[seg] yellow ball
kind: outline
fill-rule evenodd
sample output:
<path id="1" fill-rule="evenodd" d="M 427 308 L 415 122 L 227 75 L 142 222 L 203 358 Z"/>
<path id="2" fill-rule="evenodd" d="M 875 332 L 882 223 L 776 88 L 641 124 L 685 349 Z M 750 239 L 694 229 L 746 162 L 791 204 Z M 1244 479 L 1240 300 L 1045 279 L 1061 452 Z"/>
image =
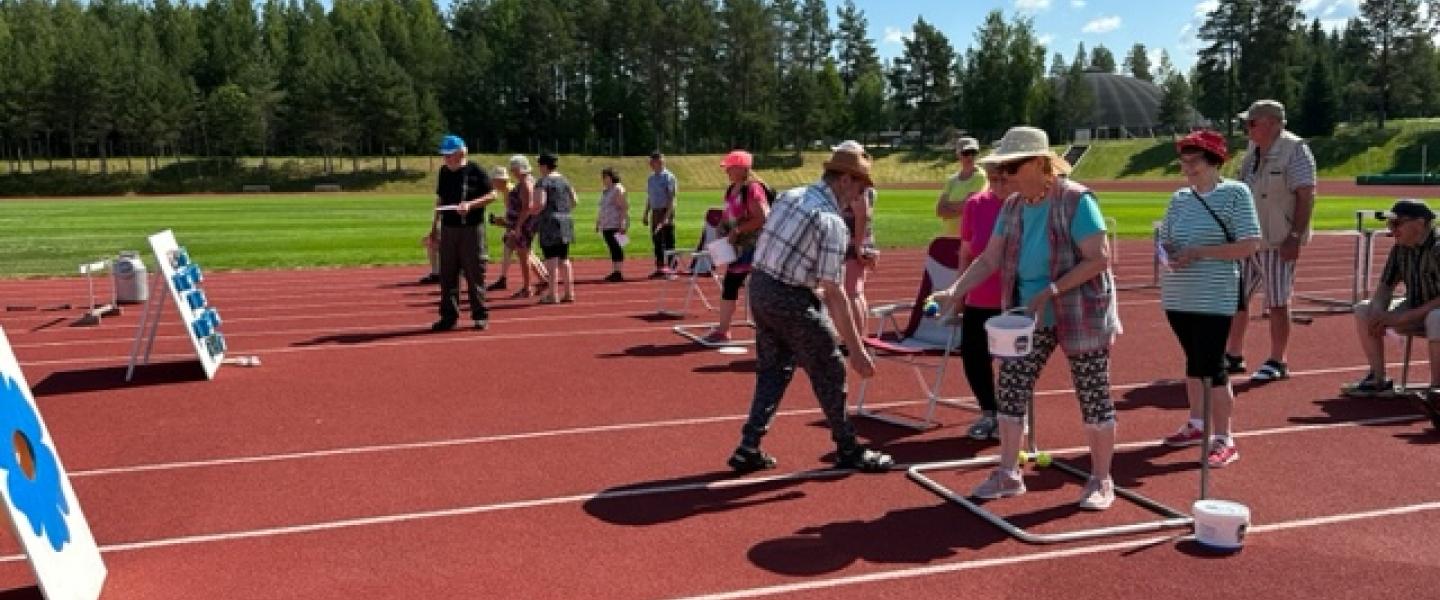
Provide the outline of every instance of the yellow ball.
<path id="1" fill-rule="evenodd" d="M 1023 466 L 1029 459 L 1026 452 L 1022 450 L 1018 452 L 1018 464 Z"/>
<path id="2" fill-rule="evenodd" d="M 1052 463 L 1051 456 L 1048 452 L 1039 452 L 1035 459 L 1035 463 L 1041 468 L 1047 467 Z"/>

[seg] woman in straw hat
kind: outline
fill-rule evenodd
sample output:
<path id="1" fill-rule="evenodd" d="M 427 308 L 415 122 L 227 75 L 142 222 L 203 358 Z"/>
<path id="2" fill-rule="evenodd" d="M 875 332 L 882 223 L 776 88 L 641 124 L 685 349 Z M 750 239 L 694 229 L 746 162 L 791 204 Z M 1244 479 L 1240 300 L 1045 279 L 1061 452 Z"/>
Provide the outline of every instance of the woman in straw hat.
<path id="1" fill-rule="evenodd" d="M 1189 420 L 1162 442 L 1169 447 L 1186 447 L 1205 443 L 1203 428 L 1202 378 L 1210 378 L 1213 402 L 1211 408 L 1215 432 L 1206 458 L 1211 467 L 1223 467 L 1239 458 L 1231 433 L 1234 394 L 1228 380 L 1224 355 L 1226 340 L 1240 298 L 1240 274 L 1237 261 L 1252 255 L 1260 248 L 1260 226 L 1251 191 L 1244 183 L 1223 179 L 1217 171 L 1229 155 L 1224 137 L 1213 130 L 1194 131 L 1177 142 L 1180 167 L 1189 185 L 1174 192 L 1159 231 L 1162 252 L 1167 256 L 1170 269 L 1162 276 L 1162 308 L 1185 354 L 1186 390 L 1190 408 Z"/>
<path id="2" fill-rule="evenodd" d="M 1058 345 L 1067 355 L 1083 416 L 1093 469 L 1078 504 L 1084 509 L 1105 510 L 1114 502 L 1114 485 L 1110 473 L 1115 437 L 1115 410 L 1109 389 L 1109 349 L 1120 329 L 1103 218 L 1093 194 L 1085 187 L 1066 178 L 1072 167 L 1050 149 L 1046 132 L 1030 126 L 1009 129 L 994 151 L 980 162 L 995 165 L 996 174 L 1006 180 L 1014 194 L 1004 203 L 992 236 L 983 252 L 950 288 L 938 296 L 947 313 L 954 314 L 960 299 L 995 272 L 1000 271 L 1002 307 L 1024 306 L 1037 321 L 1028 355 L 1003 361 L 997 381 L 1001 448 L 1000 465 L 972 494 L 987 499 L 1019 495 L 1027 491 L 1016 462 L 1036 382 L 1041 370 Z"/>

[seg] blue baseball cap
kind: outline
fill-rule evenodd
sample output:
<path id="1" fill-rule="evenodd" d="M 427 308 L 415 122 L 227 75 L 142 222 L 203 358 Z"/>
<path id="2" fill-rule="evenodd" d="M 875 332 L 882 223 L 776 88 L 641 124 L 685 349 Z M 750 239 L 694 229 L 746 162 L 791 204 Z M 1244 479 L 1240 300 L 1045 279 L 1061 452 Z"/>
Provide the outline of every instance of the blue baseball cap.
<path id="1" fill-rule="evenodd" d="M 465 143 L 459 136 L 453 135 L 447 135 L 442 138 L 439 148 L 440 155 L 448 155 L 458 151 L 462 151 L 466 149 Z"/>

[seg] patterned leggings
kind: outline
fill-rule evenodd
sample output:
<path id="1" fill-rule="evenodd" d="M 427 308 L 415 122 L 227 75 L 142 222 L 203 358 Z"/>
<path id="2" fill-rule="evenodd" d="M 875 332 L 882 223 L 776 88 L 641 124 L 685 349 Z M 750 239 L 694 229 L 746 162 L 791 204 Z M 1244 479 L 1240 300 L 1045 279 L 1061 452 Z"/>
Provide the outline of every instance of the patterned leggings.
<path id="1" fill-rule="evenodd" d="M 1034 395 L 1034 390 L 1039 374 L 1058 344 L 1055 327 L 1037 329 L 1034 334 L 1032 352 L 1023 358 L 1002 360 L 997 382 L 999 414 L 1022 419 Z M 1101 425 L 1115 421 L 1115 410 L 1110 394 L 1109 369 L 1109 348 L 1068 357 L 1074 383 L 1084 422 L 1090 425 Z"/>

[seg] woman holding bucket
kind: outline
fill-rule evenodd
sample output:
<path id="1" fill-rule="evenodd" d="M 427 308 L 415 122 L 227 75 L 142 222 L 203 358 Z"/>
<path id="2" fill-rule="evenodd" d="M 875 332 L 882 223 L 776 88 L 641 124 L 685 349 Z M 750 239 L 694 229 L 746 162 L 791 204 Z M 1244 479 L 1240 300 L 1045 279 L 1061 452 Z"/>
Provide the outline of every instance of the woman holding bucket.
<path id="1" fill-rule="evenodd" d="M 1167 446 L 1182 447 L 1204 443 L 1203 423 L 1202 378 L 1209 378 L 1212 392 L 1211 417 L 1216 431 L 1206 457 L 1211 467 L 1223 467 L 1239 458 L 1231 433 L 1234 396 L 1225 368 L 1224 353 L 1227 336 L 1240 293 L 1240 274 L 1237 261 L 1255 253 L 1260 247 L 1260 229 L 1252 195 L 1245 184 L 1221 178 L 1218 169 L 1228 156 L 1225 138 L 1217 132 L 1205 130 L 1191 133 L 1177 142 L 1180 167 L 1189 185 L 1174 192 L 1159 231 L 1160 250 L 1168 259 L 1170 268 L 1162 277 L 1162 307 L 1186 357 L 1186 394 L 1190 409 L 1189 421 L 1162 442 Z"/>
<path id="2" fill-rule="evenodd" d="M 998 379 L 999 432 L 1001 443 L 1000 465 L 971 495 L 991 499 L 1023 494 L 1026 489 L 1017 464 L 1025 428 L 1025 414 L 1030 407 L 1039 373 L 1058 345 L 1066 354 L 1080 404 L 1093 468 L 1078 505 L 1083 509 L 1105 510 L 1114 502 L 1114 486 L 1110 471 L 1115 440 L 1115 408 L 1110 394 L 1109 367 L 1110 346 L 1120 331 L 1103 216 L 1092 192 L 1066 177 L 1072 167 L 1050 149 L 1046 132 L 1029 126 L 1009 129 L 994 151 L 980 162 L 992 165 L 1014 194 L 1004 203 L 986 249 L 948 290 L 936 296 L 946 314 L 954 314 L 959 300 L 998 270 L 1001 283 L 1002 307 L 1025 306 L 1037 325 L 1027 349 L 1003 360 Z"/>
<path id="3" fill-rule="evenodd" d="M 729 153 L 721 162 L 730 182 L 724 197 L 725 208 L 719 232 L 733 246 L 736 259 L 726 265 L 717 325 L 703 338 L 706 343 L 721 344 L 731 341 L 729 331 L 733 318 L 740 289 L 749 273 L 760 231 L 768 218 L 769 208 L 765 186 L 753 177 L 753 156 L 741 149 Z"/>

